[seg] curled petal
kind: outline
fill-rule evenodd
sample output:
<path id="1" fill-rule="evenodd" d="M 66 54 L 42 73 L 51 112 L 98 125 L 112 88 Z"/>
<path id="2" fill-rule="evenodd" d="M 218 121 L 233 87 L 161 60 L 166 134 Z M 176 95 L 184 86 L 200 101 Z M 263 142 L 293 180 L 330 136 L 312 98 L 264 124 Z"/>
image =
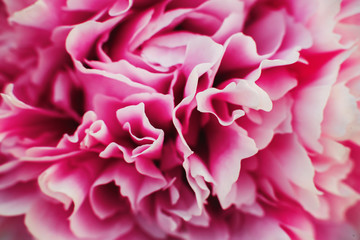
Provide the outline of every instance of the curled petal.
<path id="1" fill-rule="evenodd" d="M 73 166 L 74 163 L 68 162 L 65 160 L 61 162 L 52 166 L 42 173 L 39 178 L 39 184 L 41 189 L 44 193 L 57 200 L 64 204 L 65 209 L 69 209 L 72 203 L 74 203 L 74 212 L 76 212 L 86 198 L 90 188 L 91 184 L 96 173 L 100 168 L 100 164 L 98 161 L 90 160 L 82 166 Z M 95 157 L 87 155 L 85 155 L 78 155 L 77 157 L 81 159 L 90 159 Z"/>
<path id="2" fill-rule="evenodd" d="M 220 124 L 227 126 L 231 124 L 238 118 L 245 114 L 243 110 L 239 109 L 241 105 L 241 107 L 245 107 L 253 109 L 258 110 L 270 111 L 272 107 L 272 103 L 268 95 L 259 87 L 253 82 L 248 81 L 244 80 L 238 80 L 237 83 L 233 82 L 229 84 L 222 90 L 211 88 L 197 94 L 196 98 L 198 103 L 198 110 L 202 112 L 208 112 L 214 114 L 217 118 Z"/>
<path id="3" fill-rule="evenodd" d="M 129 164 L 123 163 L 119 163 L 114 165 L 110 165 L 100 176 L 96 181 L 91 191 L 92 193 L 91 197 L 90 202 L 95 203 L 94 194 L 93 196 L 94 187 L 101 183 L 109 182 L 113 181 L 120 188 L 120 192 L 122 196 L 128 198 L 131 206 L 134 211 L 138 211 L 139 205 L 142 200 L 147 196 L 157 191 L 166 186 L 166 182 L 165 179 L 158 176 L 148 176 L 140 174 L 137 169 L 133 166 Z"/>
<path id="4" fill-rule="evenodd" d="M 90 148 L 100 143 L 105 145 L 109 144 L 112 140 L 113 139 L 111 134 L 110 134 L 109 130 L 103 120 L 98 120 L 94 122 L 93 122 L 89 128 L 85 130 L 86 135 L 81 143 L 81 145 L 85 147 L 86 148 Z"/>
<path id="5" fill-rule="evenodd" d="M 132 157 L 137 157 L 141 155 L 151 158 L 156 158 L 160 156 L 161 148 L 163 142 L 164 134 L 162 130 L 154 128 L 149 121 L 146 115 L 145 111 L 145 107 L 143 103 L 140 104 L 119 109 L 116 113 L 118 121 L 122 125 L 124 130 L 128 132 L 132 140 L 135 144 L 140 145 L 132 150 Z"/>
<path id="6" fill-rule="evenodd" d="M 67 221 L 68 213 L 64 209 L 62 205 L 53 203 L 43 200 L 39 200 L 32 207 L 25 216 L 25 223 L 30 233 L 38 239 L 40 240 L 55 239 L 60 236 L 65 239 L 74 240 L 78 240 L 70 230 L 68 220 Z"/>
<path id="7" fill-rule="evenodd" d="M 108 218 L 104 220 L 99 219 L 93 212 L 88 200 L 86 200 L 81 206 L 78 211 L 69 218 L 70 223 L 70 227 L 73 232 L 77 237 L 82 238 L 89 239 L 93 238 L 98 239 L 115 239 L 120 236 L 124 235 L 131 230 L 134 224 L 133 220 L 129 214 L 123 214 L 112 218 Z"/>
<path id="8" fill-rule="evenodd" d="M 242 33 L 236 33 L 229 38 L 224 44 L 225 50 L 223 58 L 221 62 L 219 70 L 224 71 L 229 71 L 239 69 L 243 69 L 249 67 L 257 66 L 260 62 L 266 58 L 266 56 L 261 56 L 257 53 L 256 44 L 253 38 Z"/>
<path id="9" fill-rule="evenodd" d="M 105 219 L 110 217 L 116 214 L 121 213 L 121 214 L 129 212 L 130 208 L 127 198 L 121 196 L 119 186 L 116 186 L 111 178 L 106 179 L 107 175 L 106 177 L 100 177 L 93 185 L 90 190 L 89 200 L 92 208 L 97 217 L 101 219 Z"/>

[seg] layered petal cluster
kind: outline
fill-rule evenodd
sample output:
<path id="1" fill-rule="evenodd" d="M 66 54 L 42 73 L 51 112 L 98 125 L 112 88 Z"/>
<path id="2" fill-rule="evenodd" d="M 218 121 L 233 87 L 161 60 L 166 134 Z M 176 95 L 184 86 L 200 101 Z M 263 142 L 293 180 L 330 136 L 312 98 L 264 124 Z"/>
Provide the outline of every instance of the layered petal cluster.
<path id="1" fill-rule="evenodd" d="M 1 0 L 0 8 L 0 239 L 104 240 L 152 239 L 285 240 L 350 240 L 360 238 L 360 4 L 357 0 L 281 0 L 163 0 L 159 1 L 139 0 Z"/>

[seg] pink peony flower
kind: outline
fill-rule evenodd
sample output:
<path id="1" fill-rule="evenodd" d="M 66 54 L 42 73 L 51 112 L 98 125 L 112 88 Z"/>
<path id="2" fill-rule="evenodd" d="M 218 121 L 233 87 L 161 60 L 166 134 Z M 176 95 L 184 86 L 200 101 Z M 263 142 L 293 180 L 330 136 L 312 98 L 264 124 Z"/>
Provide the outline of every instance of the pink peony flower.
<path id="1" fill-rule="evenodd" d="M 2 99 L 0 109 L 0 237 L 5 239 L 74 240 L 182 239 L 277 240 L 293 239 L 348 240 L 360 238 L 360 79 L 360 5 L 358 0 L 313 1 L 227 0 L 190 1 L 54 0 L 15 1 L 5 0 L 0 2 L 0 86 Z"/>

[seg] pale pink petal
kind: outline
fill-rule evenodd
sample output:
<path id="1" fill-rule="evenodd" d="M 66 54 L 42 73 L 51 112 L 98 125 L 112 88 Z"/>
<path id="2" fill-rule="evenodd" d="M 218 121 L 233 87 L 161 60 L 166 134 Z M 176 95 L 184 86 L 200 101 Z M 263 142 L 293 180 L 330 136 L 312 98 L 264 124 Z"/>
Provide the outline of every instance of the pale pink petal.
<path id="1" fill-rule="evenodd" d="M 299 89 L 295 96 L 295 101 L 293 113 L 294 117 L 294 128 L 304 145 L 312 150 L 320 152 L 321 150 L 321 146 L 318 142 L 321 134 L 321 123 L 323 120 L 323 114 L 325 106 L 330 94 L 331 86 L 335 83 L 340 65 L 342 63 L 349 53 L 345 52 L 345 53 L 334 56 L 330 60 L 326 59 L 326 62 L 320 68 L 313 72 L 309 72 L 310 76 L 304 76 L 310 83 Z M 316 61 L 312 64 L 318 64 Z M 313 106 L 310 108 L 307 106 Z"/>
<path id="2" fill-rule="evenodd" d="M 347 240 L 351 240 L 355 239 L 359 237 L 359 233 L 357 228 L 355 228 L 349 224 L 345 223 L 342 223 L 331 222 L 327 223 L 321 223 L 317 224 L 317 232 L 316 239 L 323 240 L 335 240 L 340 239 Z"/>
<path id="3" fill-rule="evenodd" d="M 216 43 L 210 38 L 203 36 L 199 36 L 188 43 L 186 51 L 183 65 L 182 70 L 188 76 L 197 66 L 197 73 L 199 77 L 206 72 L 217 63 L 220 59 L 223 52 L 223 47 L 219 44 Z M 189 90 L 185 86 L 185 94 L 187 97 Z M 204 47 L 208 51 L 201 51 Z"/>
<path id="4" fill-rule="evenodd" d="M 286 32 L 280 47 L 272 58 L 282 59 L 294 62 L 298 61 L 300 55 L 299 51 L 311 47 L 313 42 L 312 37 L 309 31 L 303 24 L 295 22 L 293 18 L 287 15 L 285 16 L 286 28 Z"/>
<path id="5" fill-rule="evenodd" d="M 352 123 L 356 121 L 356 118 L 359 118 L 359 112 L 356 101 L 355 97 L 350 94 L 350 90 L 342 84 L 336 84 L 332 89 L 326 106 L 324 110 L 324 120 L 322 123 L 322 129 L 325 134 L 330 137 L 341 140 L 347 138 L 356 131 L 356 126 L 352 127 Z"/>
<path id="6" fill-rule="evenodd" d="M 341 1 L 317 1 L 317 10 L 310 20 L 309 29 L 311 31 L 313 39 L 314 39 L 314 43 L 312 48 L 314 52 L 321 51 L 330 51 L 333 49 L 340 49 L 344 47 L 339 43 L 339 36 L 333 31 L 336 23 L 335 16 L 339 13 L 341 5 Z"/>
<path id="7" fill-rule="evenodd" d="M 321 192 L 316 188 L 314 180 L 315 171 L 310 159 L 305 150 L 299 143 L 295 136 L 289 135 L 277 136 L 270 146 L 261 155 L 263 160 L 261 165 L 263 169 L 261 171 L 271 179 L 275 183 L 276 187 L 288 196 L 292 198 L 296 198 L 296 201 L 300 203 L 305 210 L 317 217 L 324 219 L 329 216 L 329 206 L 321 197 Z M 288 159 L 292 159 L 292 161 L 288 161 Z"/>
<path id="8" fill-rule="evenodd" d="M 11 16 L 10 20 L 22 25 L 36 27 L 34 28 L 50 29 L 58 25 L 60 21 L 58 14 L 54 14 L 52 13 L 59 11 L 56 9 L 61 7 L 61 2 L 56 0 L 51 2 L 46 0 L 38 0 L 26 8 L 16 12 Z"/>
<path id="9" fill-rule="evenodd" d="M 120 1 L 116 1 L 109 11 L 109 15 L 114 16 L 116 16 L 124 13 L 128 11 L 131 7 L 133 3 L 133 0 L 122 0 Z"/>
<path id="10" fill-rule="evenodd" d="M 222 24 L 216 32 L 212 37 L 216 42 L 223 43 L 229 38 L 233 35 L 239 32 L 243 27 L 244 22 L 245 18 L 243 14 L 241 13 L 235 13 L 235 12 L 228 15 L 224 20 Z M 239 2 L 240 5 L 243 2 Z"/>
<path id="11" fill-rule="evenodd" d="M 278 136 L 269 148 L 271 152 L 280 164 L 284 170 L 284 172 L 291 181 L 299 186 L 312 191 L 317 191 L 315 187 L 313 182 L 314 174 L 314 169 L 312 165 L 311 160 L 308 156 L 305 150 L 298 141 L 295 136 L 287 135 Z M 292 161 L 288 161 L 288 159 L 292 159 Z"/>

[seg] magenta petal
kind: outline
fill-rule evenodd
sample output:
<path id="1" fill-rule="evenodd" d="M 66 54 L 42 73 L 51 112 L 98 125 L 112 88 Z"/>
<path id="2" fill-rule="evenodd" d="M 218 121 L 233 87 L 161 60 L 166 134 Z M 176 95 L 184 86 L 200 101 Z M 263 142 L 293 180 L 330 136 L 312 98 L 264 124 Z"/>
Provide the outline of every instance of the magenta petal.
<path id="1" fill-rule="evenodd" d="M 145 85 L 149 86 L 162 93 L 167 93 L 172 77 L 171 73 L 164 73 L 152 72 L 145 69 L 140 68 L 133 65 L 125 59 L 121 59 L 120 61 L 114 62 L 87 61 L 86 61 L 92 68 L 102 70 L 111 73 L 124 75 L 133 81 Z"/>
<path id="2" fill-rule="evenodd" d="M 119 19 L 115 18 L 110 20 L 103 23 L 98 22 L 94 21 L 88 21 L 73 28 L 69 34 L 66 40 L 66 46 L 67 50 L 78 66 L 82 62 L 87 56 L 96 43 L 96 39 L 102 34 L 103 34 L 111 30 Z M 84 35 L 88 36 L 85 42 L 83 41 L 80 45 L 79 39 L 83 39 Z"/>
<path id="3" fill-rule="evenodd" d="M 198 104 L 198 110 L 202 112 L 208 112 L 214 114 L 222 125 L 227 126 L 233 123 L 237 118 L 242 117 L 245 113 L 239 107 L 247 107 L 252 109 L 259 110 L 270 111 L 272 107 L 272 103 L 266 92 L 265 92 L 254 83 L 254 82 L 242 80 L 234 80 L 237 82 L 232 82 L 225 87 L 226 88 L 220 90 L 213 88 L 206 89 L 205 91 L 198 93 L 196 97 Z M 233 110 L 232 108 L 228 105 L 233 105 Z"/>
<path id="4" fill-rule="evenodd" d="M 125 131 L 127 131 L 134 143 L 140 145 L 132 151 L 132 157 L 137 157 L 141 155 L 146 157 L 155 158 L 159 157 L 164 136 L 164 132 L 162 130 L 154 128 L 149 121 L 146 115 L 145 111 L 145 107 L 143 103 L 134 106 L 130 106 L 117 110 L 116 114 L 119 122 Z"/>
<path id="5" fill-rule="evenodd" d="M 131 206 L 133 210 L 137 210 L 141 201 L 150 194 L 163 188 L 166 184 L 165 180 L 158 176 L 154 177 L 141 174 L 134 166 L 126 163 L 119 163 L 114 165 L 110 165 L 101 175 L 97 181 L 100 182 L 108 182 L 113 180 L 116 185 L 119 186 L 121 195 L 128 198 Z M 149 171 L 149 167 L 147 167 L 147 171 Z M 144 160 L 148 162 L 148 159 Z M 95 199 L 91 199 L 92 202 Z"/>
<path id="6" fill-rule="evenodd" d="M 67 219 L 68 215 L 61 204 L 57 204 L 45 201 L 46 200 L 40 200 L 35 204 L 25 216 L 25 223 L 31 234 L 40 240 L 46 240 L 51 239 L 62 238 L 71 240 L 75 240 L 79 239 L 74 236 L 69 227 L 69 223 Z"/>
<path id="7" fill-rule="evenodd" d="M 108 218 L 104 220 L 99 219 L 93 212 L 87 199 L 81 206 L 78 211 L 69 218 L 70 223 L 70 227 L 74 234 L 80 238 L 110 239 L 114 239 L 125 234 L 131 230 L 134 224 L 132 217 L 128 213 L 122 214 L 112 218 Z"/>
<path id="8" fill-rule="evenodd" d="M 0 165 L 0 189 L 4 189 L 13 185 L 17 183 L 31 181 L 32 179 L 36 179 L 39 175 L 48 165 L 47 163 L 42 164 L 42 163 L 37 164 L 35 163 L 30 163 L 15 161 L 11 161 L 7 163 Z"/>
<path id="9" fill-rule="evenodd" d="M 247 35 L 251 36 L 255 41 L 257 46 L 257 50 L 260 55 L 273 54 L 278 50 L 281 45 L 283 39 L 285 35 L 286 29 L 284 11 L 271 11 L 263 16 L 262 18 L 256 21 L 245 30 Z M 273 28 L 274 23 L 276 23 L 277 28 Z"/>
<path id="10" fill-rule="evenodd" d="M 132 5 L 133 1 L 134 0 L 119 0 L 121 1 L 116 1 L 109 11 L 109 15 L 114 16 L 116 16 L 122 14 L 130 9 Z"/>
<path id="11" fill-rule="evenodd" d="M 295 76 L 285 69 L 279 68 L 280 69 L 274 68 L 270 69 L 268 69 L 263 71 L 260 78 L 256 81 L 256 84 L 260 87 L 270 96 L 271 100 L 277 100 L 284 96 L 287 92 L 294 88 L 297 84 L 297 80 L 296 80 Z"/>
<path id="12" fill-rule="evenodd" d="M 160 211 L 167 212 L 169 213 L 169 217 L 174 224 L 169 227 L 175 227 L 175 230 L 180 226 L 181 220 L 186 221 L 195 226 L 209 227 L 210 218 L 208 214 L 205 209 L 201 209 L 198 204 L 194 196 L 193 192 L 185 186 L 178 186 L 177 189 L 181 197 L 176 203 L 171 206 L 162 206 L 160 200 L 159 207 L 159 212 L 157 217 L 163 217 Z M 166 229 L 170 233 L 175 231 L 168 228 Z"/>
<path id="13" fill-rule="evenodd" d="M 254 40 L 249 36 L 247 36 L 242 33 L 236 33 L 229 38 L 225 44 L 225 52 L 220 66 L 220 70 L 225 71 L 232 70 L 232 71 L 243 68 L 257 66 L 265 57 L 261 56 L 257 53 L 256 44 Z"/>
<path id="14" fill-rule="evenodd" d="M 126 98 L 126 103 L 130 105 L 136 105 L 140 102 L 144 102 L 145 106 L 145 110 L 146 116 L 154 127 L 164 129 L 169 129 L 172 121 L 172 117 L 174 106 L 173 100 L 172 96 L 168 95 L 159 94 L 153 93 L 141 93 L 139 94 L 135 94 Z"/>
<path id="15" fill-rule="evenodd" d="M 153 238 L 149 235 L 145 234 L 143 230 L 138 227 L 134 227 L 130 232 L 125 235 L 118 238 L 115 240 L 155 240 L 155 238 Z"/>
<path id="16" fill-rule="evenodd" d="M 229 231 L 225 225 L 221 222 L 218 222 L 214 219 L 212 223 L 209 228 L 195 227 L 190 226 L 189 233 L 189 238 L 194 239 L 201 239 L 201 238 L 205 239 L 209 239 L 220 240 L 225 238 L 226 239 L 230 239 L 230 235 Z"/>
<path id="17" fill-rule="evenodd" d="M 130 211 L 130 206 L 128 202 L 127 198 L 120 195 L 120 188 L 114 184 L 113 179 L 106 174 L 104 174 L 98 179 L 97 179 L 90 190 L 90 194 L 89 199 L 91 206 L 95 214 L 101 219 L 105 219 L 111 217 L 117 213 L 128 212 Z"/>
<path id="18" fill-rule="evenodd" d="M 333 240 L 340 239 L 347 239 L 352 240 L 350 239 L 358 236 L 358 228 L 352 226 L 352 225 L 344 223 L 337 223 L 339 224 L 333 223 L 321 223 L 316 226 L 317 233 L 315 237 L 320 240 L 325 240 L 329 239 Z"/>
<path id="19" fill-rule="evenodd" d="M 219 199 L 220 203 L 226 205 L 226 199 L 233 185 L 238 178 L 242 159 L 249 157 L 257 153 L 257 149 L 253 140 L 247 136 L 243 130 L 233 125 L 228 127 L 223 127 L 215 126 L 209 129 L 210 131 L 208 138 L 210 153 L 210 171 L 214 179 L 214 189 Z"/>
<path id="20" fill-rule="evenodd" d="M 191 155 L 187 160 L 186 158 L 183 164 L 183 165 L 187 175 L 187 179 L 195 194 L 198 206 L 201 211 L 203 207 L 203 204 L 206 200 L 209 195 L 210 195 L 210 191 L 206 183 L 213 183 L 215 182 L 209 171 L 205 165 L 201 160 L 200 158 L 195 155 Z"/>
<path id="21" fill-rule="evenodd" d="M 33 203 L 38 200 L 39 196 L 37 191 L 37 187 L 34 181 L 24 183 L 20 183 L 8 188 L 0 190 L 0 215 L 5 216 L 11 216 L 20 215 L 25 213 L 31 208 Z"/>
<path id="22" fill-rule="evenodd" d="M 224 208 L 228 208 L 231 204 L 235 204 L 235 205 L 238 209 L 242 210 L 246 209 L 246 206 L 251 206 L 255 204 L 256 198 L 256 193 L 257 195 L 255 182 L 252 178 L 248 173 L 244 171 L 245 172 L 240 172 L 239 178 L 236 182 L 232 187 L 231 191 L 228 196 L 226 203 L 226 205 L 224 202 Z M 259 210 L 260 214 L 261 215 L 263 214 L 263 210 Z"/>
<path id="23" fill-rule="evenodd" d="M 26 227 L 24 223 L 24 218 L 25 217 L 22 216 L 18 217 L 10 217 L 12 218 L 6 217 L 0 217 L 0 237 L 1 239 L 14 240 L 22 239 L 23 240 L 33 240 L 33 236 L 31 236 Z"/>
<path id="24" fill-rule="evenodd" d="M 63 203 L 65 208 L 68 210 L 72 203 L 74 203 L 74 211 L 75 213 L 87 196 L 89 190 L 95 174 L 99 171 L 99 167 L 100 163 L 93 160 L 91 162 L 92 155 L 85 155 L 83 156 L 79 155 L 76 157 L 84 159 L 88 159 L 88 162 L 83 164 L 83 166 L 74 166 L 72 162 L 67 162 L 66 160 L 60 163 L 54 165 L 49 168 L 40 175 L 39 180 L 39 184 L 42 191 L 49 196 Z"/>
<path id="25" fill-rule="evenodd" d="M 95 0 L 66 0 L 67 8 L 68 8 L 72 10 L 76 9 L 77 10 L 98 10 L 107 6 L 113 2 L 115 1 L 113 0 L 106 0 L 99 2 Z"/>
<path id="26" fill-rule="evenodd" d="M 162 35 L 156 38 L 151 39 L 141 46 L 143 47 L 141 52 L 141 56 L 150 63 L 160 67 L 169 68 L 175 66 L 184 62 L 185 58 L 186 47 L 187 43 L 197 36 L 192 34 L 186 33 L 179 33 L 175 34 Z"/>
<path id="27" fill-rule="evenodd" d="M 242 239 L 247 240 L 258 239 L 271 240 L 273 239 L 290 240 L 292 239 L 281 226 L 281 223 L 276 219 L 268 217 L 260 218 L 251 217 L 247 217 L 242 223 L 243 228 L 234 229 L 231 239 L 235 240 L 236 239 Z"/>
<path id="28" fill-rule="evenodd" d="M 292 110 L 293 100 L 289 97 L 285 97 L 277 101 L 274 101 L 272 110 L 269 112 L 260 112 L 256 117 L 256 121 L 252 110 L 246 113 L 247 118 L 243 118 L 238 120 L 237 122 L 246 128 L 250 137 L 254 139 L 258 148 L 261 149 L 265 148 L 271 141 L 275 133 L 291 133 L 293 130 L 291 123 L 292 119 L 291 110 Z"/>
<path id="29" fill-rule="evenodd" d="M 113 138 L 110 132 L 105 123 L 101 120 L 96 120 L 98 121 L 93 122 L 89 128 L 85 130 L 86 134 L 86 135 L 81 143 L 81 146 L 83 146 L 87 148 L 90 148 L 100 143 L 105 145 L 109 144 L 112 140 Z"/>
<path id="30" fill-rule="evenodd" d="M 120 145 L 114 142 L 112 142 L 101 152 L 100 152 L 99 156 L 102 158 L 118 158 L 122 159 L 123 158 L 126 162 L 131 163 L 132 163 L 137 159 L 130 157 L 132 156 L 132 152 L 131 149 L 128 148 Z"/>
<path id="31" fill-rule="evenodd" d="M 3 100 L 2 105 L 2 110 L 0 118 L 0 128 L 3 147 L 2 153 L 12 155 L 18 158 L 24 157 L 28 148 L 43 146 L 55 146 L 63 134 L 72 130 L 74 122 L 72 119 L 55 111 L 31 106 L 20 100 L 14 95 L 13 90 L 14 85 L 11 84 L 5 89 L 6 93 L 1 94 Z M 13 143 L 15 139 L 16 144 Z"/>
<path id="32" fill-rule="evenodd" d="M 349 240 L 360 236 L 360 183 L 360 4 L 358 0 L 165 0 L 2 0 L 0 7 L 0 240 L 134 240 L 161 239 L 206 240 Z"/>

